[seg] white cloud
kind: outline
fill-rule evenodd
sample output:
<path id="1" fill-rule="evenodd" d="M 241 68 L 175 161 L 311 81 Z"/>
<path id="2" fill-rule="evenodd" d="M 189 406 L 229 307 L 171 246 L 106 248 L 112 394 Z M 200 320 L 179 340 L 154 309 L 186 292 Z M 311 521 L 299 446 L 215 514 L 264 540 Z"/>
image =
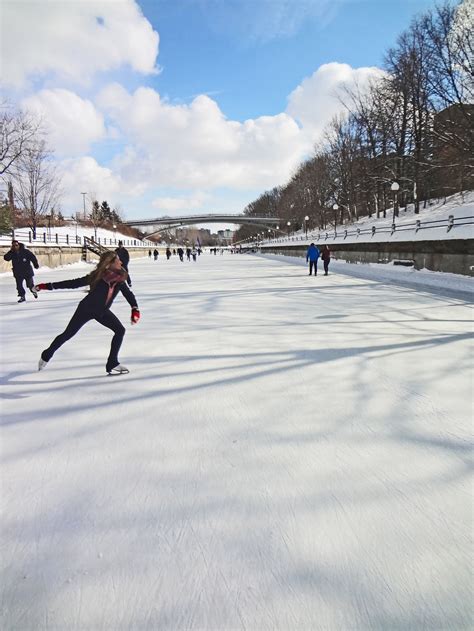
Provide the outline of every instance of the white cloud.
<path id="1" fill-rule="evenodd" d="M 62 174 L 63 205 L 71 211 L 82 211 L 83 203 L 82 192 L 88 192 L 87 208 L 89 208 L 91 201 L 90 196 L 93 192 L 100 201 L 107 200 L 112 206 L 120 199 L 122 191 L 125 187 L 120 177 L 115 174 L 111 169 L 100 166 L 94 158 L 88 156 L 77 159 L 70 159 L 62 161 L 59 166 Z"/>
<path id="2" fill-rule="evenodd" d="M 62 89 L 43 90 L 23 100 L 21 104 L 23 108 L 37 115 L 42 121 L 48 133 L 48 144 L 53 147 L 60 154 L 68 156 L 75 155 L 82 155 L 88 152 L 91 144 L 104 138 L 106 134 L 103 116 L 96 109 L 92 102 L 81 98 L 76 94 L 70 91 Z"/>
<path id="3" fill-rule="evenodd" d="M 346 64 L 333 63 L 322 66 L 310 77 L 304 80 L 289 96 L 287 111 L 274 116 L 265 116 L 240 122 L 227 119 L 215 101 L 208 96 L 200 95 L 187 105 L 174 105 L 162 99 L 154 89 L 141 87 L 131 94 L 120 84 L 110 84 L 103 89 L 96 99 L 97 105 L 119 131 L 127 148 L 113 159 L 111 166 L 132 189 L 174 188 L 180 190 L 210 190 L 223 187 L 242 191 L 252 189 L 264 190 L 285 183 L 293 171 L 312 150 L 330 119 L 344 108 L 337 98 L 337 91 L 344 85 L 358 85 L 362 90 L 372 78 L 380 76 L 381 71 L 376 68 L 352 68 Z M 167 211 L 179 211 L 185 208 L 197 207 L 189 196 L 156 197 L 152 206 Z"/>
<path id="4" fill-rule="evenodd" d="M 65 178 L 63 187 L 69 197 L 68 204 L 78 205 L 81 191 L 93 192 L 113 205 L 118 202 L 128 205 L 135 216 L 146 214 L 153 208 L 169 213 L 177 213 L 187 209 L 205 209 L 211 201 L 205 195 L 217 189 L 233 190 L 241 197 L 244 191 L 263 191 L 286 182 L 304 158 L 310 155 L 326 124 L 343 107 L 335 94 L 344 85 L 358 85 L 362 90 L 373 77 L 381 76 L 377 68 L 352 68 L 345 64 L 332 63 L 322 66 L 290 94 L 286 111 L 274 116 L 263 116 L 242 122 L 228 119 L 210 96 L 200 95 L 187 104 L 174 105 L 161 98 L 159 93 L 151 88 L 141 87 L 131 93 L 118 83 L 106 85 L 92 102 L 66 90 L 44 90 L 24 101 L 26 107 L 42 111 L 50 123 L 54 142 L 63 155 L 71 156 L 86 151 L 92 143 L 114 138 L 121 141 L 107 146 L 108 167 L 102 166 L 92 157 L 64 161 Z M 154 196 L 151 203 L 139 198 L 146 192 Z M 170 189 L 176 191 L 176 195 L 169 194 Z M 160 195 L 160 189 L 167 191 Z"/>
<path id="5" fill-rule="evenodd" d="M 194 210 L 202 208 L 203 204 L 210 199 L 210 195 L 208 193 L 201 191 L 196 191 L 191 195 L 183 197 L 156 197 L 152 202 L 152 207 L 158 209 L 161 211 L 185 211 Z"/>
<path id="6" fill-rule="evenodd" d="M 229 186 L 241 188 L 274 186 L 285 178 L 310 147 L 295 121 L 287 114 L 248 120 L 243 123 L 227 120 L 215 101 L 207 96 L 198 96 L 188 105 L 172 105 L 162 100 L 157 92 L 149 88 L 140 88 L 131 95 L 119 85 L 110 85 L 103 90 L 97 101 L 135 149 L 119 157 L 115 163 L 125 179 L 135 180 L 145 177 L 157 186 L 169 186 L 187 188 L 212 188 L 220 186 Z"/>
<path id="7" fill-rule="evenodd" d="M 300 123 L 305 133 L 309 135 L 314 142 L 320 139 L 324 128 L 335 115 L 345 109 L 338 97 L 338 93 L 345 86 L 353 86 L 358 85 L 361 90 L 366 89 L 370 82 L 382 76 L 382 71 L 375 67 L 364 67 L 355 69 L 347 64 L 333 62 L 320 66 L 311 77 L 305 79 L 288 97 L 288 106 L 286 112 Z"/>
<path id="8" fill-rule="evenodd" d="M 158 49 L 159 37 L 142 13 L 135 0 L 116 0 L 112 2 L 104 0 L 41 2 L 35 0 L 6 1 L 2 5 L 2 82 L 7 85 L 22 86 L 26 80 L 51 75 L 85 84 L 96 72 L 116 69 L 127 64 L 135 71 L 145 74 L 156 72 L 155 66 Z"/>

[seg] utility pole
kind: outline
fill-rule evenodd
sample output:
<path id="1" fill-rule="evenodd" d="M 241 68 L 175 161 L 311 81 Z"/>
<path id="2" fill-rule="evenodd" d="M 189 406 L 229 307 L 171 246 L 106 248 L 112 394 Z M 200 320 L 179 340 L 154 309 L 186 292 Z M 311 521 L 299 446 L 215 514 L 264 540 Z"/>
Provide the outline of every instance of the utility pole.
<path id="1" fill-rule="evenodd" d="M 83 197 L 83 209 L 84 216 L 83 218 L 85 222 L 86 220 L 86 210 L 85 201 L 85 197 L 87 193 L 85 192 L 81 192 L 81 194 Z"/>
<path id="2" fill-rule="evenodd" d="M 8 204 L 12 226 L 12 238 L 16 237 L 15 236 L 15 213 L 14 196 L 14 192 L 13 185 L 11 181 L 9 181 L 7 186 Z"/>

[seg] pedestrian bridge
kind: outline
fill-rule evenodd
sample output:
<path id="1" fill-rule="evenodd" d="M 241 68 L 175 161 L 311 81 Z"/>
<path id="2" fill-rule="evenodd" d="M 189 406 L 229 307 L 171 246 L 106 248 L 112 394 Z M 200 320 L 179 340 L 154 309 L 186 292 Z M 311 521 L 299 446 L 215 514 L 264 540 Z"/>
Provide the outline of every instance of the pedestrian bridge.
<path id="1" fill-rule="evenodd" d="M 148 237 L 171 228 L 182 226 L 213 223 L 232 223 L 242 225 L 253 225 L 261 227 L 266 227 L 277 228 L 281 220 L 276 217 L 259 217 L 243 215 L 227 214 L 198 214 L 196 215 L 185 215 L 177 217 L 159 217 L 151 219 L 140 219 L 123 222 L 126 224 L 141 230 L 146 233 Z"/>

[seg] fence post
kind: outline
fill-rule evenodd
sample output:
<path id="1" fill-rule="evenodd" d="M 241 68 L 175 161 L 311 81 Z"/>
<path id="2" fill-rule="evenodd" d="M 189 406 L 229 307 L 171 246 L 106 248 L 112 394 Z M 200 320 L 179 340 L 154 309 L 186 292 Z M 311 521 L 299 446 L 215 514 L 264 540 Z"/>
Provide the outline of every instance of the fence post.
<path id="1" fill-rule="evenodd" d="M 449 220 L 447 230 L 448 233 L 452 228 L 454 224 L 454 215 L 449 215 Z"/>

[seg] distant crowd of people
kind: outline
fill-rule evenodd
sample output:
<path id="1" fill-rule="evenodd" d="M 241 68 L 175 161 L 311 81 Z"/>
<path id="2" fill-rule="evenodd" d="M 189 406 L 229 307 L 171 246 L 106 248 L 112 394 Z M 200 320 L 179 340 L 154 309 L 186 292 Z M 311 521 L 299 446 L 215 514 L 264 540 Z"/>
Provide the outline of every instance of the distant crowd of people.
<path id="1" fill-rule="evenodd" d="M 168 246 L 166 249 L 166 257 L 168 261 L 173 255 L 179 257 L 180 261 L 184 261 L 185 254 L 188 261 L 192 260 L 196 261 L 198 256 L 200 256 L 202 252 L 201 248 L 194 248 L 187 247 L 185 251 L 182 247 L 171 250 Z M 153 257 L 155 261 L 157 260 L 160 252 L 156 249 L 152 252 L 150 249 L 148 253 L 149 258 Z"/>

